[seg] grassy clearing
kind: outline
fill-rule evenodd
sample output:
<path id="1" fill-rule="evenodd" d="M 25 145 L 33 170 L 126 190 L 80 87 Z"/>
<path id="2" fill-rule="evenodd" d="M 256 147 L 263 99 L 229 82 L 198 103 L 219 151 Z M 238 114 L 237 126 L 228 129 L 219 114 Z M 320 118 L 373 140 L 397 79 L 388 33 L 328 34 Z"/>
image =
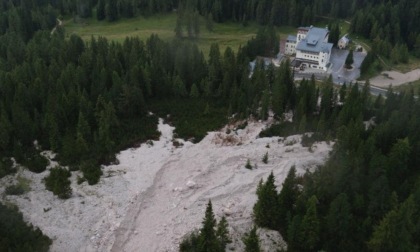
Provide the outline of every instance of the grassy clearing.
<path id="1" fill-rule="evenodd" d="M 92 36 L 96 37 L 101 36 L 105 37 L 112 41 L 123 42 L 126 37 L 138 37 L 144 41 L 153 34 L 157 34 L 162 39 L 167 41 L 173 39 L 175 35 L 174 30 L 177 16 L 175 12 L 170 14 L 155 15 L 150 17 L 137 17 L 129 19 L 121 19 L 116 22 L 98 21 L 94 18 L 86 19 L 76 22 L 71 18 L 65 19 L 63 23 L 67 35 L 76 34 L 85 40 L 89 40 Z M 254 22 L 250 22 L 246 27 L 240 23 L 228 22 L 220 24 L 215 22 L 213 32 L 209 32 L 205 27 L 206 20 L 201 18 L 200 37 L 195 40 L 198 46 L 203 52 L 205 56 L 208 56 L 211 43 L 218 43 L 222 53 L 229 46 L 236 52 L 240 45 L 244 45 L 249 40 L 255 36 L 260 26 Z M 296 28 L 289 26 L 277 27 L 277 31 L 281 39 L 285 39 L 289 34 L 296 34 Z M 340 20 L 341 35 L 348 33 L 349 24 L 342 20 Z M 330 21 L 326 19 L 322 19 L 315 24 L 318 27 L 326 27 Z"/>
<path id="2" fill-rule="evenodd" d="M 395 87 L 393 88 L 396 90 L 400 92 L 410 91 L 408 90 L 413 89 L 415 95 L 419 95 L 420 93 L 420 80 L 412 82 L 406 84 Z"/>
<path id="3" fill-rule="evenodd" d="M 415 57 L 412 55 L 410 55 L 409 60 L 410 61 L 406 64 L 401 64 L 403 63 L 397 64 L 393 64 L 392 67 L 393 69 L 403 73 L 406 73 L 412 71 L 412 70 L 420 68 L 420 59 Z"/>
<path id="4" fill-rule="evenodd" d="M 74 22 L 73 19 L 66 19 L 63 24 L 66 31 L 66 35 L 76 34 L 85 40 L 89 40 L 92 36 L 96 37 L 101 36 L 105 37 L 113 41 L 121 42 L 127 37 L 138 37 L 144 41 L 153 34 L 157 34 L 161 39 L 169 41 L 175 37 L 174 31 L 176 20 L 176 13 L 163 15 L 157 15 L 150 17 L 138 17 L 130 19 L 122 19 L 116 22 L 110 23 L 106 21 L 98 21 L 93 18 L 77 22 Z M 249 40 L 256 35 L 259 25 L 252 23 L 246 26 L 239 23 L 228 22 L 222 24 L 214 23 L 214 32 L 209 32 L 205 27 L 205 20 L 201 19 L 201 30 L 199 38 L 195 40 L 200 49 L 202 50 L 205 56 L 208 56 L 211 43 L 218 43 L 222 53 L 228 46 L 237 51 L 240 45 L 244 45 Z M 294 34 L 296 29 L 291 27 L 276 28 L 281 38 L 285 38 L 289 34 Z"/>
<path id="5" fill-rule="evenodd" d="M 382 71 L 390 71 L 394 70 L 402 73 L 406 73 L 416 69 L 420 68 L 420 59 L 410 54 L 409 58 L 409 62 L 405 64 L 403 63 L 394 64 L 391 60 L 381 56 L 382 61 L 384 62 L 376 62 L 382 66 L 380 67 L 375 66 L 370 73 L 371 74 L 367 75 L 372 77 L 378 75 Z M 356 36 L 356 40 L 355 38 L 354 41 L 356 44 L 360 44 L 364 47 L 369 51 L 371 51 L 371 47 L 373 43 L 369 40 L 364 38 L 359 38 L 359 36 Z"/>

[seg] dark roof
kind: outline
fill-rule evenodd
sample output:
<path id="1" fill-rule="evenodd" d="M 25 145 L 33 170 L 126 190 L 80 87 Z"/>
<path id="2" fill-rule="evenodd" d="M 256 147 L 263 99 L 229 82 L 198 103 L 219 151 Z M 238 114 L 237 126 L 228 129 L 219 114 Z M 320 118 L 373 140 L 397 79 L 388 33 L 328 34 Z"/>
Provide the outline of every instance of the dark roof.
<path id="1" fill-rule="evenodd" d="M 288 35 L 287 39 L 288 43 L 289 41 L 294 42 L 298 41 L 297 40 L 297 37 L 292 35 Z"/>
<path id="2" fill-rule="evenodd" d="M 298 44 L 296 48 L 298 50 L 312 52 L 318 53 L 321 52 L 330 52 L 332 48 L 333 45 L 330 43 L 325 43 L 324 40 L 329 33 L 328 29 L 325 28 L 309 27 L 308 32 L 305 39 L 302 39 Z"/>

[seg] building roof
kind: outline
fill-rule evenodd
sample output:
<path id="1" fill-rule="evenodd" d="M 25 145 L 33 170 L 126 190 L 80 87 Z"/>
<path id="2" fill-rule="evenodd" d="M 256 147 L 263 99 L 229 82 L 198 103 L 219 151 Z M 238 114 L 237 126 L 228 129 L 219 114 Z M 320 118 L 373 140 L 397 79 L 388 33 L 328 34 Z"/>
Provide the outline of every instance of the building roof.
<path id="1" fill-rule="evenodd" d="M 312 27 L 305 28 L 309 30 L 308 31 L 306 38 L 301 40 L 298 44 L 296 48 L 298 50 L 312 52 L 318 53 L 321 52 L 330 52 L 332 48 L 333 44 L 329 43 L 325 43 L 324 41 L 326 37 L 329 33 L 328 29 L 324 28 L 320 28 L 314 27 L 310 26 Z"/>
<path id="2" fill-rule="evenodd" d="M 288 43 L 289 41 L 292 42 L 296 42 L 297 41 L 297 37 L 292 35 L 288 35 L 287 40 Z"/>
<path id="3" fill-rule="evenodd" d="M 347 36 L 344 36 L 339 40 L 342 41 L 347 44 L 348 44 L 350 40 Z"/>

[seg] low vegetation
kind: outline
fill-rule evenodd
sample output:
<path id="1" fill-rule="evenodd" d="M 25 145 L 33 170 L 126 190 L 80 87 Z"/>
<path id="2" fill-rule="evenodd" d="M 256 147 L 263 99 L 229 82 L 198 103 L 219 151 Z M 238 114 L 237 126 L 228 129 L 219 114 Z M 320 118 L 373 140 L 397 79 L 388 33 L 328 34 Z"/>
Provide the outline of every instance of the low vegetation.
<path id="1" fill-rule="evenodd" d="M 266 152 L 263 157 L 262 160 L 263 163 L 266 164 L 268 163 L 268 152 Z"/>
<path id="2" fill-rule="evenodd" d="M 245 166 L 246 169 L 252 170 L 253 168 L 252 163 L 251 165 L 250 159 L 247 159 Z"/>
<path id="3" fill-rule="evenodd" d="M 418 96 L 420 93 L 420 80 L 416 81 L 406 84 L 396 87 L 394 87 L 395 91 L 400 92 L 412 92 L 413 94 Z"/>
<path id="4" fill-rule="evenodd" d="M 59 167 L 55 167 L 51 169 L 50 170 L 50 174 L 44 179 L 45 183 L 46 189 L 52 192 L 56 195 L 61 199 L 66 199 L 70 198 L 72 194 L 72 190 L 70 186 L 71 182 L 70 182 L 69 178 L 72 174 L 65 168 Z"/>
<path id="5" fill-rule="evenodd" d="M 14 184 L 7 187 L 6 186 L 5 193 L 7 195 L 21 195 L 29 191 L 30 191 L 30 181 L 27 179 L 20 176 L 17 177 L 17 182 Z"/>

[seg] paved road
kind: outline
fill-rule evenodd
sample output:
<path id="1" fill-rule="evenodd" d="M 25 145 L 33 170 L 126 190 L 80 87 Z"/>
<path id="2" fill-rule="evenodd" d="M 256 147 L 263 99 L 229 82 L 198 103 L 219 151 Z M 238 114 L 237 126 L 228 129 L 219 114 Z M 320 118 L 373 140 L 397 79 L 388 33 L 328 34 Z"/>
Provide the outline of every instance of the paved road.
<path id="1" fill-rule="evenodd" d="M 360 52 L 354 52 L 353 55 L 354 61 L 353 65 L 353 69 L 349 70 L 344 67 L 345 60 L 349 52 L 348 50 L 340 50 L 333 47 L 330 61 L 332 65 L 328 72 L 332 74 L 335 83 L 339 83 L 340 84 L 346 82 L 346 83 L 355 82 L 360 76 L 360 67 L 362 63 L 366 56 L 366 53 Z"/>
<path id="2" fill-rule="evenodd" d="M 295 71 L 294 73 L 295 79 L 310 79 L 313 73 L 317 80 L 323 80 L 329 77 L 329 75 L 332 75 L 333 81 L 334 84 L 341 85 L 344 83 L 355 83 L 360 76 L 360 66 L 366 56 L 366 53 L 358 52 L 354 52 L 354 62 L 352 70 L 348 70 L 344 68 L 344 63 L 347 56 L 349 52 L 346 50 L 340 50 L 334 48 L 332 52 L 331 59 L 332 66 L 327 72 L 317 71 L 318 70 L 307 69 L 304 71 Z M 370 86 L 371 94 L 376 96 L 380 94 L 385 95 L 387 91 L 386 89 L 380 88 L 374 86 Z M 364 82 L 358 82 L 361 88 L 362 86 L 363 88 Z"/>

